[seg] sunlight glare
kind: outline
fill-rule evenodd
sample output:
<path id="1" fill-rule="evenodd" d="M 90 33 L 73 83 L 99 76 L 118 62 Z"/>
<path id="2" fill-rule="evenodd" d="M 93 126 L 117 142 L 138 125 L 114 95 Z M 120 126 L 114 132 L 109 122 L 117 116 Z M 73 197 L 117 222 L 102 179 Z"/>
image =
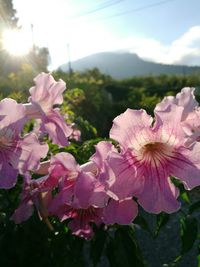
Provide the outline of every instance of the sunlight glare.
<path id="1" fill-rule="evenodd" d="M 28 37 L 24 32 L 17 30 L 5 30 L 3 33 L 3 48 L 6 50 L 11 54 L 17 56 L 21 56 L 26 54 L 29 52 L 31 47 L 31 43 Z"/>

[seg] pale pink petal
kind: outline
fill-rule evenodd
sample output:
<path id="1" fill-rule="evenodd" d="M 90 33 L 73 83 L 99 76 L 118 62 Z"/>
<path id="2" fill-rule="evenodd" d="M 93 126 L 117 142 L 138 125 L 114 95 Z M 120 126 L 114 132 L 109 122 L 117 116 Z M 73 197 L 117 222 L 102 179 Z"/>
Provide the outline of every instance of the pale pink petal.
<path id="1" fill-rule="evenodd" d="M 70 187 L 63 188 L 52 200 L 49 204 L 48 209 L 48 210 L 51 214 L 56 215 L 60 217 L 61 215 L 62 207 L 64 207 L 66 205 L 71 205 L 73 199 L 72 199 L 74 192 L 72 185 L 71 187 L 69 186 Z"/>
<path id="2" fill-rule="evenodd" d="M 91 194 L 90 201 L 89 199 L 90 205 L 91 205 L 95 207 L 102 208 L 106 206 L 108 202 L 109 198 L 109 197 L 106 191 L 105 190 L 105 186 L 97 182 L 95 183 L 95 187 L 93 193 Z"/>
<path id="3" fill-rule="evenodd" d="M 195 98 L 194 93 L 195 88 L 190 87 L 186 87 L 182 89 L 180 93 L 178 93 L 176 97 L 177 99 L 178 105 L 184 107 L 184 110 L 182 120 L 183 120 L 187 117 L 188 113 L 193 111 L 198 105 L 198 103 Z"/>
<path id="4" fill-rule="evenodd" d="M 42 119 L 42 121 L 41 130 L 47 132 L 50 138 L 52 139 L 53 143 L 57 144 L 61 146 L 66 146 L 70 143 L 68 143 L 68 138 L 72 133 L 72 128 L 66 123 L 64 119 L 57 110 L 51 110 L 48 114 L 43 116 Z"/>
<path id="5" fill-rule="evenodd" d="M 176 95 L 176 97 L 168 96 L 163 99 L 160 103 L 156 105 L 155 111 L 166 111 L 168 107 L 174 104 L 178 106 L 182 106 L 184 108 L 182 116 L 182 120 L 183 120 L 187 117 L 188 113 L 192 112 L 198 105 L 198 103 L 195 99 L 194 92 L 195 88 L 186 87 L 182 89 L 181 92 Z"/>
<path id="6" fill-rule="evenodd" d="M 81 172 L 78 177 L 75 184 L 74 191 L 75 196 L 78 201 L 78 206 L 85 209 L 89 207 L 90 205 L 90 200 L 94 190 L 95 184 L 95 177 L 91 173 L 87 173 Z"/>
<path id="7" fill-rule="evenodd" d="M 61 80 L 57 82 L 54 79 L 52 75 L 44 73 L 40 73 L 34 80 L 34 81 L 36 85 L 29 90 L 31 95 L 29 99 L 30 102 L 34 103 L 39 103 L 43 109 L 44 110 L 46 110 L 56 104 L 62 104 L 63 100 L 63 98 L 62 94 L 66 88 L 65 83 Z"/>
<path id="8" fill-rule="evenodd" d="M 105 224 L 115 224 L 115 223 L 124 225 L 129 224 L 134 220 L 138 213 L 138 208 L 136 202 L 131 199 L 127 199 L 119 201 L 111 200 L 108 205 L 108 206 L 104 208 L 104 213 L 103 211 L 104 216 L 103 220 Z"/>
<path id="9" fill-rule="evenodd" d="M 8 189 L 14 187 L 17 181 L 18 170 L 14 169 L 8 162 L 2 162 L 2 158 L 0 155 L 0 162 L 1 160 L 0 167 L 0 188 Z"/>
<path id="10" fill-rule="evenodd" d="M 138 132 L 143 129 L 151 126 L 151 125 L 153 121 L 152 117 L 147 114 L 145 110 L 135 110 L 127 109 L 125 112 L 115 118 L 113 122 L 113 125 L 110 131 L 110 137 L 119 142 L 122 148 L 126 149 L 131 146 L 131 144 L 135 142 L 139 142 L 136 138 L 135 134 L 136 130 Z"/>
<path id="11" fill-rule="evenodd" d="M 52 155 L 50 162 L 50 166 L 49 171 L 52 172 L 52 171 L 56 166 L 61 164 L 62 165 L 64 169 L 63 168 L 63 173 L 61 172 L 58 173 L 58 176 L 62 176 L 62 175 L 66 174 L 66 170 L 68 173 L 68 171 L 76 173 L 80 171 L 80 168 L 75 159 L 70 153 L 65 152 L 61 152 L 53 156 Z"/>
<path id="12" fill-rule="evenodd" d="M 154 166 L 152 165 L 148 167 L 145 176 L 143 188 L 143 192 L 135 195 L 138 197 L 138 202 L 146 211 L 154 213 L 159 213 L 163 211 L 169 213 L 171 213 L 176 211 L 180 208 L 180 204 L 177 200 L 177 198 L 179 193 L 178 189 L 174 186 L 170 180 L 166 171 L 166 167 L 161 165 L 157 167 L 156 163 Z"/>
<path id="13" fill-rule="evenodd" d="M 104 162 L 107 158 L 109 153 L 113 151 L 117 151 L 114 146 L 113 146 L 111 142 L 104 141 L 100 141 L 95 147 L 96 151 L 91 157 L 90 160 L 93 161 L 102 171 L 104 168 Z"/>
<path id="14" fill-rule="evenodd" d="M 186 145 L 188 146 L 194 142 L 197 141 L 199 141 L 200 133 L 200 112 L 199 108 L 191 112 L 190 112 L 184 121 L 182 121 L 181 125 L 185 133 L 187 138 L 186 139 Z"/>
<path id="15" fill-rule="evenodd" d="M 139 191 L 140 191 L 143 186 L 144 180 L 141 175 L 138 179 L 138 175 L 139 177 L 137 169 L 136 160 L 131 163 L 129 160 L 129 155 L 121 155 L 117 153 L 112 153 L 109 158 L 108 161 L 109 167 L 113 170 L 115 177 L 107 190 L 111 191 L 116 197 L 114 198 L 120 199 L 124 199 L 131 196 L 135 193 Z"/>
<path id="16" fill-rule="evenodd" d="M 18 104 L 15 100 L 7 98 L 6 98 L 0 101 L 0 110 L 1 122 L 0 129 L 10 128 L 9 129 L 11 130 L 9 130 L 12 134 L 14 136 L 18 135 L 21 131 L 23 129 L 24 125 L 27 120 L 24 107 L 22 104 Z"/>
<path id="17" fill-rule="evenodd" d="M 36 170 L 40 165 L 40 161 L 41 159 L 46 157 L 48 150 L 48 145 L 46 144 L 40 144 L 35 134 L 33 133 L 31 133 L 24 136 L 23 140 L 21 140 L 19 145 L 21 149 L 21 154 L 19 159 L 18 168 L 20 173 L 22 174 L 26 172 L 28 170 Z"/>
<path id="18" fill-rule="evenodd" d="M 174 105 L 169 105 L 165 111 L 156 111 L 155 109 L 155 115 L 156 121 L 154 127 L 155 130 L 158 131 L 157 128 L 162 127 L 162 132 L 160 133 L 162 137 L 161 136 L 162 139 L 158 141 L 167 142 L 168 142 L 168 137 L 178 139 L 180 139 L 182 143 L 184 136 L 185 136 L 182 128 L 181 127 L 177 127 L 177 125 L 180 125 L 182 117 L 183 111 L 183 107 L 181 107 Z M 166 140 L 165 138 L 166 136 Z"/>
<path id="19" fill-rule="evenodd" d="M 90 161 L 91 162 L 88 162 L 80 166 L 80 167 L 83 172 L 92 172 L 93 174 L 97 174 L 98 170 L 98 168 L 96 164 L 94 162 Z"/>
<path id="20" fill-rule="evenodd" d="M 176 106 L 178 103 L 177 99 L 173 96 L 167 96 L 165 97 L 164 97 L 162 101 L 157 104 L 154 111 L 160 112 L 158 111 L 164 111 L 170 106 L 175 104 Z"/>
<path id="21" fill-rule="evenodd" d="M 169 166 L 171 174 L 180 179 L 184 184 L 186 188 L 187 189 L 191 189 L 195 187 L 200 185 L 200 143 L 195 143 L 189 148 L 187 148 L 181 147 L 179 151 L 174 155 L 173 159 L 169 164 Z"/>

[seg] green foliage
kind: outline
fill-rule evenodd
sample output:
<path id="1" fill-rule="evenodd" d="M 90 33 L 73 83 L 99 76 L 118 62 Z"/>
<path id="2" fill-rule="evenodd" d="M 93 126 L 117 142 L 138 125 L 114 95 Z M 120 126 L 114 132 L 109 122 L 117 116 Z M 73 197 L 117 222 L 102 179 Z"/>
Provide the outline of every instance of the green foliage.
<path id="1" fill-rule="evenodd" d="M 162 213 L 164 212 L 161 213 L 156 216 L 156 228 L 154 234 L 155 237 L 157 237 L 159 233 L 161 228 L 168 223 L 169 219 L 170 219 L 170 215 L 166 213 Z"/>
<path id="2" fill-rule="evenodd" d="M 197 237 L 198 231 L 198 226 L 197 219 L 193 217 L 188 215 L 189 216 L 183 217 L 180 219 L 181 233 L 180 233 L 182 244 L 181 253 L 182 255 L 188 252 L 192 247 Z"/>
<path id="3" fill-rule="evenodd" d="M 130 226 L 124 227 L 126 226 L 122 227 L 118 227 L 118 229 L 111 234 L 113 234 L 107 246 L 106 253 L 111 267 L 122 267 L 120 266 L 129 267 L 145 267 L 144 262 L 138 245 L 134 235 L 134 231 L 132 227 Z"/>

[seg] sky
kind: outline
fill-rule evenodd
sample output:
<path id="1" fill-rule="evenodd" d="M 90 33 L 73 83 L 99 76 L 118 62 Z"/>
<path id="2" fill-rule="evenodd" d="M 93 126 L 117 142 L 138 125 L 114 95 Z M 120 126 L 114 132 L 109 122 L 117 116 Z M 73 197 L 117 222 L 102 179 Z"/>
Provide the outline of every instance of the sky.
<path id="1" fill-rule="evenodd" d="M 141 58 L 155 62 L 173 64 L 200 65 L 200 0 L 109 0 L 13 0 L 13 4 L 18 16 L 22 31 L 24 32 L 31 43 L 33 42 L 40 47 L 44 46 L 48 48 L 50 52 L 51 64 L 50 68 L 53 69 L 69 61 L 69 56 L 72 61 L 98 52 L 113 51 L 137 53 Z"/>

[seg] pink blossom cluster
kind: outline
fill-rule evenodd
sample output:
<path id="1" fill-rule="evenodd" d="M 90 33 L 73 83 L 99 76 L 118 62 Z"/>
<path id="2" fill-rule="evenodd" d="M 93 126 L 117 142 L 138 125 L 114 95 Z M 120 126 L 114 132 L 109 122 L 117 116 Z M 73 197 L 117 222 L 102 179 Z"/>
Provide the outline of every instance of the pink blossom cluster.
<path id="1" fill-rule="evenodd" d="M 177 211 L 180 207 L 180 202 L 178 201 L 179 191 L 172 181 L 171 176 L 182 181 L 186 191 L 200 185 L 200 109 L 194 95 L 194 88 L 183 88 L 181 92 L 174 97 L 165 97 L 161 103 L 157 104 L 154 111 L 154 118 L 147 114 L 145 110 L 136 110 L 128 109 L 114 119 L 110 134 L 110 138 L 116 141 L 119 145 L 115 146 L 109 141 L 101 141 L 95 146 L 96 150 L 87 163 L 79 165 L 71 154 L 63 152 L 47 157 L 48 147 L 41 137 L 45 134 L 56 144 L 60 146 L 67 146 L 72 138 L 80 138 L 80 131 L 75 128 L 74 124 L 69 125 L 61 114 L 58 105 L 62 104 L 65 84 L 62 80 L 56 82 L 50 74 L 41 73 L 34 80 L 36 85 L 30 89 L 29 104 L 19 104 L 11 99 L 4 99 L 0 103 L 0 188 L 9 189 L 16 184 L 18 174 L 22 175 L 24 179 L 20 205 L 15 211 L 11 218 L 18 224 L 26 220 L 32 215 L 35 208 L 42 219 L 53 229 L 48 217 L 55 216 L 61 221 L 66 221 L 73 234 L 89 239 L 93 234 L 93 224 L 99 225 L 126 224 L 131 224 L 138 214 L 138 205 L 148 212 L 157 214 L 163 211 L 169 213 Z M 37 121 L 37 130 L 24 135 L 22 131 L 25 124 L 31 119 Z M 32 179 L 32 173 L 40 174 L 40 178 Z"/>

